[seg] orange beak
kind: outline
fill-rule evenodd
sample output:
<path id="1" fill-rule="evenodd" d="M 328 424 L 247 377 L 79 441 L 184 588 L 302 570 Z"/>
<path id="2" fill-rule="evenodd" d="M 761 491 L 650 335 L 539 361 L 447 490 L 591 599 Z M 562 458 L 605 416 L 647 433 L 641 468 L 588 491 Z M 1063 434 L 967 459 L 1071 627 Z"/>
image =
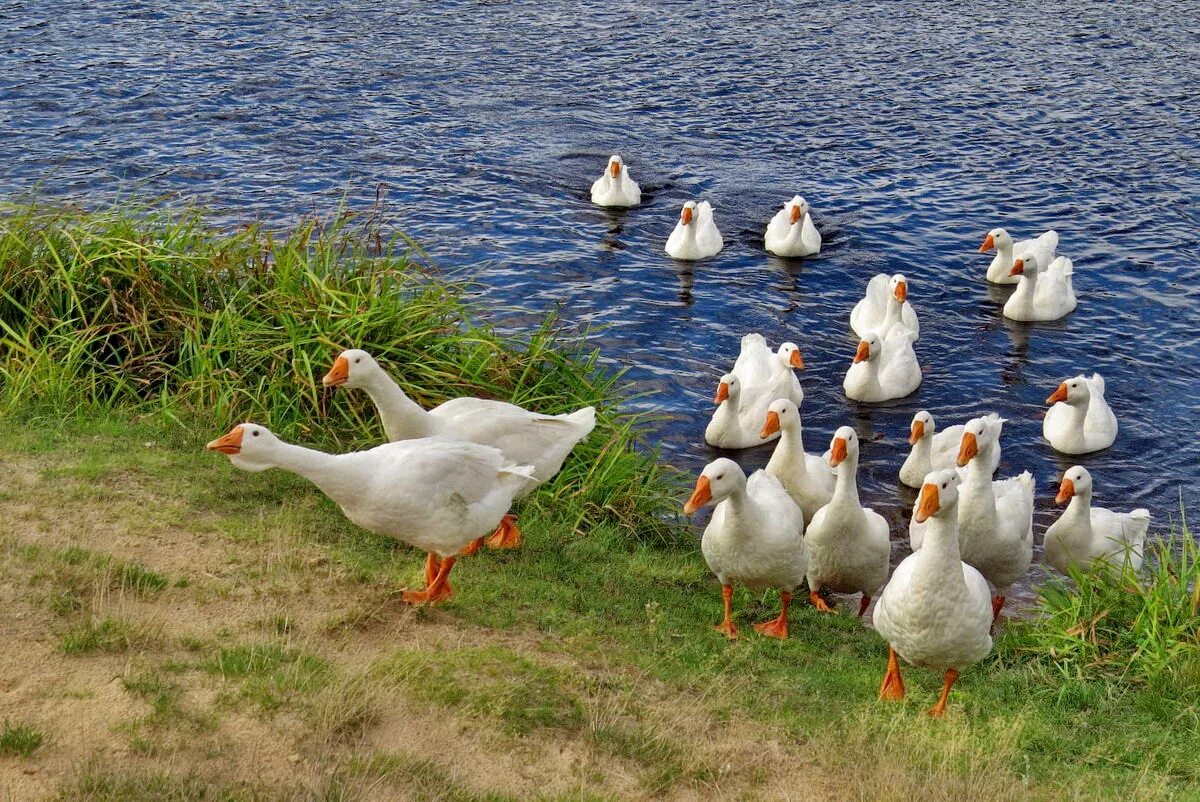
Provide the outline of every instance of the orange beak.
<path id="1" fill-rule="evenodd" d="M 207 443 L 206 450 L 213 451 L 217 451 L 229 455 L 235 455 L 240 453 L 243 436 L 243 426 L 237 425 L 230 432 L 223 436 Z"/>
<path id="2" fill-rule="evenodd" d="M 1068 392 L 1066 383 L 1062 382 L 1059 386 L 1046 400 L 1046 404 L 1052 404 L 1060 402 L 1066 402 L 1068 399 Z"/>
<path id="3" fill-rule="evenodd" d="M 845 439 L 841 438 L 835 438 L 832 442 L 831 447 L 829 463 L 831 467 L 836 467 L 844 461 L 847 455 L 847 443 Z"/>
<path id="4" fill-rule="evenodd" d="M 694 492 L 685 504 L 684 509 L 685 515 L 692 515 L 711 500 L 711 487 L 708 477 L 701 475 L 697 480 Z"/>
<path id="5" fill-rule="evenodd" d="M 1073 483 L 1069 478 L 1064 477 L 1060 485 L 1060 488 L 1055 500 L 1059 505 L 1067 502 L 1075 495 L 1075 491 Z"/>
<path id="6" fill-rule="evenodd" d="M 993 236 L 989 232 L 979 249 L 980 254 L 981 253 L 987 252 L 995 247 Z"/>
<path id="7" fill-rule="evenodd" d="M 915 420 L 912 422 L 909 440 L 909 445 L 914 445 L 924 437 L 924 422 L 919 420 Z"/>
<path id="8" fill-rule="evenodd" d="M 727 383 L 721 382 L 718 386 L 714 400 L 714 404 L 719 405 L 729 398 L 729 388 Z"/>
<path id="9" fill-rule="evenodd" d="M 923 523 L 939 510 L 940 506 L 940 502 L 937 484 L 928 483 L 923 485 L 917 503 L 914 519 L 917 523 Z"/>
<path id="10" fill-rule="evenodd" d="M 907 294 L 907 282 L 900 282 L 895 289 L 895 298 L 902 303 L 906 302 Z"/>
<path id="11" fill-rule="evenodd" d="M 766 438 L 780 431 L 780 420 L 777 412 L 772 410 L 767 413 L 766 421 L 760 433 L 760 438 Z"/>
<path id="12" fill-rule="evenodd" d="M 333 365 L 322 380 L 323 385 L 335 387 L 343 385 L 349 379 L 349 362 L 346 356 L 338 356 Z"/>
<path id="13" fill-rule="evenodd" d="M 1010 275 L 1020 275 L 1024 273 L 1024 266 L 1023 259 L 1016 259 L 1010 271 Z"/>
<path id="14" fill-rule="evenodd" d="M 621 170 L 621 166 L 619 162 L 613 161 L 610 164 L 610 172 L 613 179 L 619 177 Z"/>
<path id="15" fill-rule="evenodd" d="M 869 343 L 864 340 L 859 343 L 853 362 L 855 364 L 868 360 L 870 355 L 870 350 Z"/>
<path id="16" fill-rule="evenodd" d="M 691 207 L 685 207 L 682 209 L 681 216 L 681 222 L 683 225 L 687 225 L 691 224 L 693 217 L 693 211 Z"/>
<path id="17" fill-rule="evenodd" d="M 970 460 L 978 455 L 978 445 L 976 436 L 970 432 L 964 432 L 961 442 L 957 462 L 958 467 L 963 467 L 967 465 Z"/>
<path id="18" fill-rule="evenodd" d="M 790 219 L 790 223 L 794 225 L 802 219 L 802 213 L 799 205 L 795 205 L 791 207 Z"/>
<path id="19" fill-rule="evenodd" d="M 789 363 L 792 368 L 801 369 L 805 369 L 805 363 L 802 356 L 798 350 L 793 352 L 789 358 Z"/>

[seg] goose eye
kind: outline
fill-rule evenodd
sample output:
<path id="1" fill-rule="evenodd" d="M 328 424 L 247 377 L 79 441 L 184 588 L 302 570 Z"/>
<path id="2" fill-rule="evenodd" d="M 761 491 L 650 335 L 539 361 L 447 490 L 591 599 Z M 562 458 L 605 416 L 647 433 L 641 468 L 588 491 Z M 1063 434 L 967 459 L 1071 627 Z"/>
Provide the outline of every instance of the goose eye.
<path id="1" fill-rule="evenodd" d="M 716 476 L 715 479 L 719 481 L 723 479 L 724 474 L 720 474 Z"/>
<path id="2" fill-rule="evenodd" d="M 354 360 L 355 364 L 357 364 L 361 363 L 361 358 L 357 358 Z"/>
<path id="3" fill-rule="evenodd" d="M 257 431 L 253 431 L 252 434 L 253 437 L 258 437 L 260 433 Z"/>
<path id="4" fill-rule="evenodd" d="M 947 483 L 943 483 L 941 487 L 943 488 L 941 489 L 946 489 L 948 485 Z"/>

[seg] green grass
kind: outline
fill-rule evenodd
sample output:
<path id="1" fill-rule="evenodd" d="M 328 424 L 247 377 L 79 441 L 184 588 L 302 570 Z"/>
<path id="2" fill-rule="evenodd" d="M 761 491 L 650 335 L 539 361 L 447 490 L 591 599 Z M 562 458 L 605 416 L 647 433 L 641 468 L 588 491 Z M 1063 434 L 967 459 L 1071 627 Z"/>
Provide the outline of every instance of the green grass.
<path id="1" fill-rule="evenodd" d="M 228 698 L 230 702 L 245 700 L 255 703 L 264 713 L 276 710 L 292 698 L 305 695 L 324 686 L 328 679 L 328 666 L 323 660 L 292 645 L 274 642 L 264 642 L 221 647 L 198 665 L 201 670 L 219 676 L 225 681 L 237 685 L 237 692 Z"/>
<path id="2" fill-rule="evenodd" d="M 96 652 L 109 653 L 117 653 L 151 646 L 157 642 L 157 633 L 150 627 L 119 616 L 105 615 L 103 616 L 89 616 L 69 627 L 60 637 L 60 647 L 66 655 L 79 655 Z"/>
<path id="3" fill-rule="evenodd" d="M 43 734 L 29 726 L 5 719 L 0 730 L 0 756 L 11 755 L 29 757 L 41 746 L 45 739 Z"/>

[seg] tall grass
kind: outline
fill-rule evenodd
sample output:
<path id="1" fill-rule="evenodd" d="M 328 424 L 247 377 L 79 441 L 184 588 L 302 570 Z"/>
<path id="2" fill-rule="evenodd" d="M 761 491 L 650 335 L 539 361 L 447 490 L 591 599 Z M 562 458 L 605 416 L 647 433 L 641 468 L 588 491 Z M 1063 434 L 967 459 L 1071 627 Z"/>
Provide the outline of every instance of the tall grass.
<path id="1" fill-rule="evenodd" d="M 411 258 L 404 238 L 386 239 L 374 214 L 339 213 L 327 220 L 307 220 L 282 235 L 256 224 L 222 232 L 207 224 L 199 211 L 125 205 L 96 211 L 9 204 L 0 207 L 0 414 L 47 410 L 58 417 L 109 408 L 161 413 L 184 425 L 207 427 L 199 441 L 241 419 L 262 422 L 282 436 L 339 449 L 380 443 L 383 434 L 365 394 L 324 392 L 319 379 L 340 349 L 357 346 L 373 352 L 415 400 L 427 406 L 464 394 L 503 399 L 554 414 L 593 404 L 599 411 L 599 426 L 561 475 L 533 503 L 556 503 L 570 511 L 577 529 L 602 518 L 617 519 L 643 538 L 665 538 L 673 534 L 674 487 L 652 455 L 635 450 L 637 422 L 615 409 L 623 393 L 619 374 L 599 368 L 597 353 L 559 330 L 553 317 L 522 339 L 498 334 L 464 298 L 464 286 L 430 274 Z"/>

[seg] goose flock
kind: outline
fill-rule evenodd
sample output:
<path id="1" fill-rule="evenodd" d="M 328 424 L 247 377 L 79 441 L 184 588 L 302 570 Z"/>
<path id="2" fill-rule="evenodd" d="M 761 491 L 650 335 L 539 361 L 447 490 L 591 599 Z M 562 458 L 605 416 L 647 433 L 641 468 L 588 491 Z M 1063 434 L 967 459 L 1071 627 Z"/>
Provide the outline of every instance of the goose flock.
<path id="1" fill-rule="evenodd" d="M 1033 556 L 1034 479 L 1029 471 L 996 480 L 1004 420 L 994 413 L 940 429 L 927 409 L 915 414 L 909 431 L 910 452 L 899 472 L 900 483 L 920 490 L 908 528 L 912 553 L 890 572 L 889 526 L 883 517 L 861 503 L 857 489 L 860 441 L 852 426 L 840 426 L 822 455 L 805 452 L 801 411 L 805 395 L 794 370 L 805 368 L 799 346 L 786 341 L 773 350 L 761 334 L 743 335 L 737 360 L 718 382 L 704 440 L 720 449 L 739 450 L 777 441 L 767 466 L 749 476 L 727 456 L 705 465 L 683 510 L 688 517 L 706 507 L 714 508 L 701 540 L 701 553 L 722 587 L 724 614 L 716 629 L 730 638 L 739 637 L 732 610 L 734 585 L 780 591 L 780 615 L 753 628 L 763 636 L 786 639 L 792 595 L 803 587 L 816 610 L 836 612 L 828 593 L 859 594 L 858 617 L 872 610 L 872 624 L 890 646 L 879 698 L 893 700 L 905 696 L 899 661 L 945 673 L 942 695 L 929 713 L 942 716 L 958 673 L 983 659 L 992 648 L 991 631 L 1010 587 L 1028 572 Z M 425 551 L 425 588 L 402 592 L 407 603 L 435 603 L 451 597 L 450 573 L 457 559 L 480 549 L 517 547 L 522 539 L 510 506 L 556 474 L 572 451 L 595 427 L 595 409 L 588 407 L 566 415 L 545 415 L 504 402 L 463 396 L 427 411 L 411 399 L 368 352 L 352 348 L 336 356 L 322 384 L 364 390 L 375 404 L 389 442 L 367 450 L 335 455 L 283 442 L 260 424 L 242 423 L 207 445 L 247 471 L 281 468 L 315 483 L 354 524 Z M 847 319 L 859 341 L 842 383 L 845 396 L 866 405 L 901 398 L 915 392 L 923 377 L 915 349 L 921 329 L 905 275 L 873 276 Z M 1106 564 L 1110 570 L 1139 569 L 1150 516 L 1145 508 L 1123 513 L 1093 506 L 1093 477 L 1083 466 L 1065 471 L 1055 500 L 1067 509 L 1045 532 L 1045 560 L 1060 572 Z M 979 252 L 996 251 L 985 276 L 992 283 L 1017 285 L 1002 313 L 1019 321 L 1056 321 L 1076 308 L 1072 261 L 1057 252 L 1059 237 L 1053 230 L 1021 242 L 999 227 L 987 233 Z M 1076 456 L 1112 446 L 1118 430 L 1101 375 L 1067 377 L 1048 397 L 1042 437 L 1058 452 Z M 796 194 L 770 219 L 764 234 L 765 250 L 787 258 L 819 254 L 823 241 L 804 198 Z M 679 261 L 711 258 L 725 247 L 709 201 L 687 201 L 664 249 Z M 591 187 L 592 203 L 608 207 L 637 207 L 642 194 L 621 157 L 614 154 Z"/>

